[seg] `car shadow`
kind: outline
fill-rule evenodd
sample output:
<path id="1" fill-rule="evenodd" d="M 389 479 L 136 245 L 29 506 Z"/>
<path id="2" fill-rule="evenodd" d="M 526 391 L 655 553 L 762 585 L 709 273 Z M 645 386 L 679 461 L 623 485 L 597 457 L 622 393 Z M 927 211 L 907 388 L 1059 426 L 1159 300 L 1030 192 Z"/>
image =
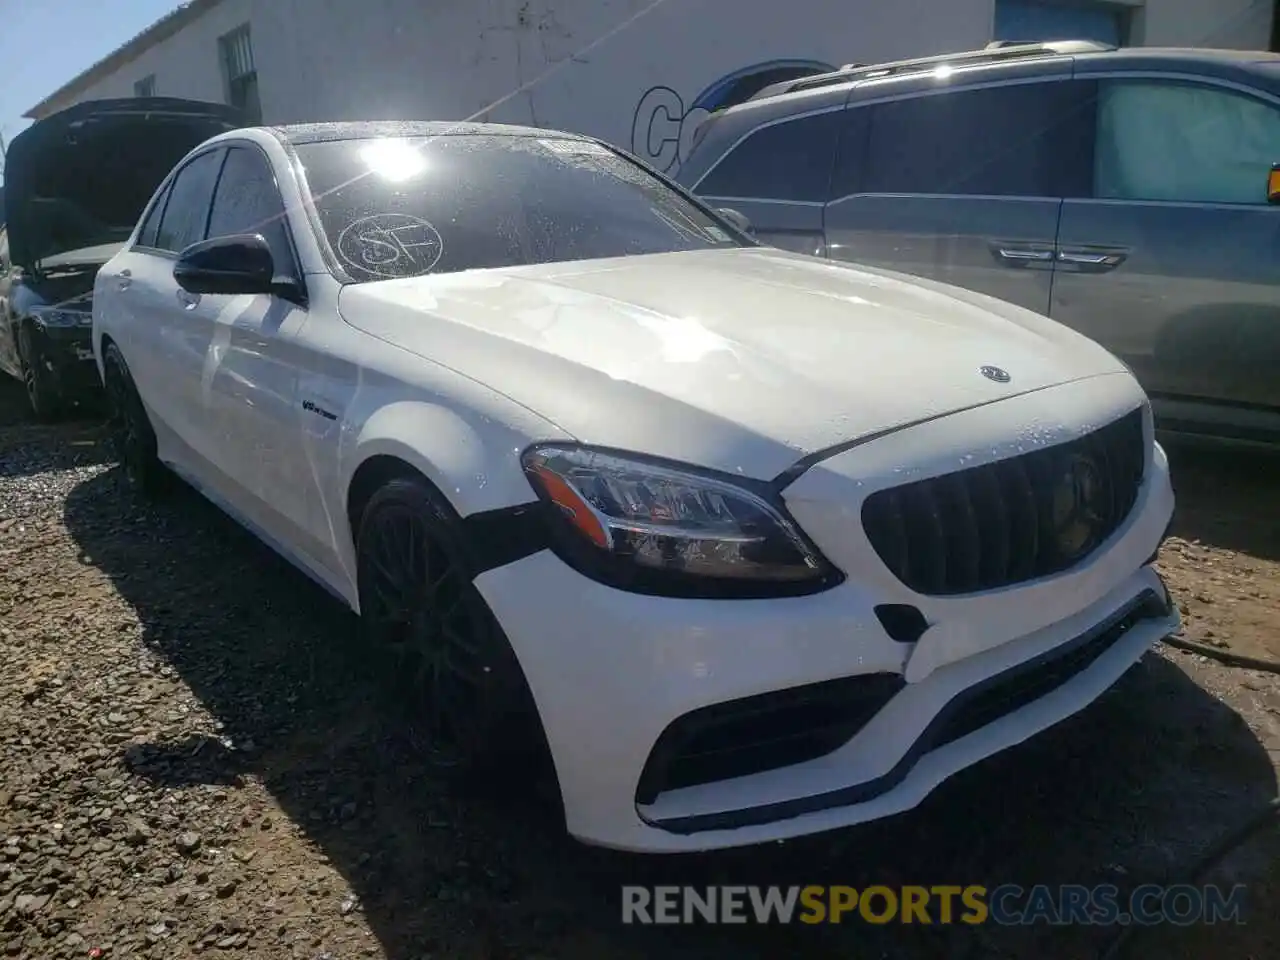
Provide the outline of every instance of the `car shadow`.
<path id="1" fill-rule="evenodd" d="M 1280 451 L 1233 445 L 1174 436 L 1161 436 L 1161 442 L 1168 454 L 1177 503 L 1172 534 L 1190 540 L 1247 554 L 1262 560 L 1280 561 L 1280 472 Z"/>
<path id="2" fill-rule="evenodd" d="M 953 778 L 912 812 L 875 824 L 782 844 L 676 857 L 646 857 L 588 848 L 569 840 L 557 818 L 524 796 L 466 797 L 435 782 L 400 730 L 368 657 L 356 646 L 354 616 L 185 487 L 163 506 L 141 506 L 112 469 L 80 483 L 66 500 L 65 523 L 73 538 L 140 618 L 144 643 L 166 660 L 221 726 L 218 736 L 128 746 L 118 757 L 124 769 L 163 787 L 260 781 L 291 821 L 345 878 L 386 958 L 550 956 L 596 960 L 639 957 L 747 960 L 799 954 L 814 958 L 1081 957 L 1096 945 L 1100 931 L 1080 928 L 913 925 L 627 926 L 620 921 L 622 884 L 829 884 L 866 885 L 1137 883 L 1189 858 L 1236 819 L 1277 794 L 1275 772 L 1264 749 L 1238 715 L 1161 656 L 1151 653 L 1092 708 L 1037 738 Z"/>

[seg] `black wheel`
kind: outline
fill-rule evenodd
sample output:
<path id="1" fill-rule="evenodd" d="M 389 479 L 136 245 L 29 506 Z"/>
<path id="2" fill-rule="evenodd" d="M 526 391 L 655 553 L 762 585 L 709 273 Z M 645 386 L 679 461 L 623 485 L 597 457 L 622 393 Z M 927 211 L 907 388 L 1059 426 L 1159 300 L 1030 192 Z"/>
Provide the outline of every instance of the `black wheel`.
<path id="1" fill-rule="evenodd" d="M 104 354 L 104 383 L 115 448 L 130 486 L 147 498 L 155 497 L 167 491 L 171 475 L 158 458 L 156 438 L 148 417 L 120 350 L 113 344 L 108 344 Z"/>
<path id="2" fill-rule="evenodd" d="M 450 508 L 426 482 L 418 479 L 394 479 L 379 489 L 364 508 L 357 531 L 358 581 L 363 634 L 385 667 L 409 732 L 433 768 L 458 778 L 508 781 L 517 770 L 528 774 L 541 759 L 541 729 L 534 704 L 514 654 L 494 616 L 472 582 L 465 550 Z"/>
<path id="3" fill-rule="evenodd" d="M 59 418 L 65 410 L 66 404 L 55 379 L 45 365 L 43 356 L 35 340 L 32 329 L 27 322 L 19 328 L 18 347 L 24 384 L 29 404 L 36 419 L 45 422 L 50 422 Z"/>

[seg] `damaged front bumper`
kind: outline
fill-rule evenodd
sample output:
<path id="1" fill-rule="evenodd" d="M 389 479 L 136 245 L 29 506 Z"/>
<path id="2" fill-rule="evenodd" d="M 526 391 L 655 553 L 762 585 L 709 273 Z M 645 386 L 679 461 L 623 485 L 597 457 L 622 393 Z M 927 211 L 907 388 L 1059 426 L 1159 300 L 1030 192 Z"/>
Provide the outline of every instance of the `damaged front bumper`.
<path id="1" fill-rule="evenodd" d="M 32 344 L 34 356 L 26 358 L 28 363 L 35 364 L 53 381 L 61 398 L 71 402 L 77 402 L 96 398 L 101 390 L 101 380 L 94 357 L 92 346 L 92 316 L 89 312 L 58 310 L 45 310 L 34 316 Z"/>

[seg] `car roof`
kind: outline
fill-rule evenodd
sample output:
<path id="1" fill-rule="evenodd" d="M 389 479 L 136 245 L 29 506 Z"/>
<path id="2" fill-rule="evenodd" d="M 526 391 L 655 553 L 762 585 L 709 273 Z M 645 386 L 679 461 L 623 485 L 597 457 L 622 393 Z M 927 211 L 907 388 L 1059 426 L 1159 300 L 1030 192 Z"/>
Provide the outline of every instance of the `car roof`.
<path id="1" fill-rule="evenodd" d="M 1139 60 L 1154 59 L 1173 59 L 1185 62 L 1197 62 L 1241 64 L 1260 62 L 1280 65 L 1280 53 L 1267 51 L 1200 47 L 1182 47 L 1134 46 L 1105 51 L 1077 54 L 1082 57 L 1134 58 Z"/>
<path id="2" fill-rule="evenodd" d="M 1092 69 L 1102 66 L 1119 69 L 1154 69 L 1188 68 L 1211 75 L 1230 76 L 1255 72 L 1261 67 L 1271 69 L 1280 68 L 1280 54 L 1261 51 L 1205 48 L 1143 47 L 1116 47 L 1091 41 L 1061 40 L 1023 43 L 994 42 L 984 48 L 883 63 L 851 63 L 835 71 L 785 81 L 766 87 L 745 103 L 732 108 L 725 113 L 785 95 L 822 89 L 846 89 L 864 82 L 902 75 L 917 74 L 942 67 L 982 67 L 992 69 L 1033 66 L 1037 61 L 1061 63 L 1064 56 Z"/>
<path id="3" fill-rule="evenodd" d="M 1102 66 L 1119 69 L 1141 69 L 1146 68 L 1191 70 L 1209 75 L 1228 76 L 1255 73 L 1260 69 L 1273 70 L 1280 68 L 1280 54 L 1263 51 L 1203 48 L 1147 47 L 1131 47 L 1104 53 L 1089 53 L 1076 55 L 1077 64 L 1091 69 Z"/>
<path id="4" fill-rule="evenodd" d="M 556 138 L 579 140 L 590 139 L 579 135 L 557 130 L 543 129 L 509 124 L 435 121 L 345 121 L 275 126 L 269 128 L 279 139 L 294 145 L 332 141 L 384 138 L 409 138 L 469 135 Z"/>

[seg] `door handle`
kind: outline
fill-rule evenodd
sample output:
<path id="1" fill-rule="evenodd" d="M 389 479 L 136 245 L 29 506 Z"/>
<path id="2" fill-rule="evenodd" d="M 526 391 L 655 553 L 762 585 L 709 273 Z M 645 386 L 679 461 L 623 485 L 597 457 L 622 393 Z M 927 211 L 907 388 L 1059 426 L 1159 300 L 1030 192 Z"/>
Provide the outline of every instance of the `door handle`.
<path id="1" fill-rule="evenodd" d="M 116 275 L 117 283 L 118 290 L 126 290 L 131 286 L 132 278 L 131 270 L 126 268 L 122 270 Z"/>
<path id="2" fill-rule="evenodd" d="M 1057 254 L 1057 262 L 1075 267 L 1080 272 L 1105 272 L 1116 268 L 1127 259 L 1128 250 L 1114 248 L 1091 248 L 1087 247 L 1071 248 L 1060 248 Z"/>
<path id="3" fill-rule="evenodd" d="M 178 302 L 187 310 L 191 310 L 199 304 L 201 297 L 199 294 L 193 294 L 183 289 L 179 288 L 177 295 Z"/>
<path id="4" fill-rule="evenodd" d="M 1051 264 L 1054 258 L 1054 253 L 1052 249 L 1037 248 L 997 242 L 992 244 L 990 248 L 993 256 L 1004 265 L 1012 267 L 1026 267 L 1036 264 Z"/>

